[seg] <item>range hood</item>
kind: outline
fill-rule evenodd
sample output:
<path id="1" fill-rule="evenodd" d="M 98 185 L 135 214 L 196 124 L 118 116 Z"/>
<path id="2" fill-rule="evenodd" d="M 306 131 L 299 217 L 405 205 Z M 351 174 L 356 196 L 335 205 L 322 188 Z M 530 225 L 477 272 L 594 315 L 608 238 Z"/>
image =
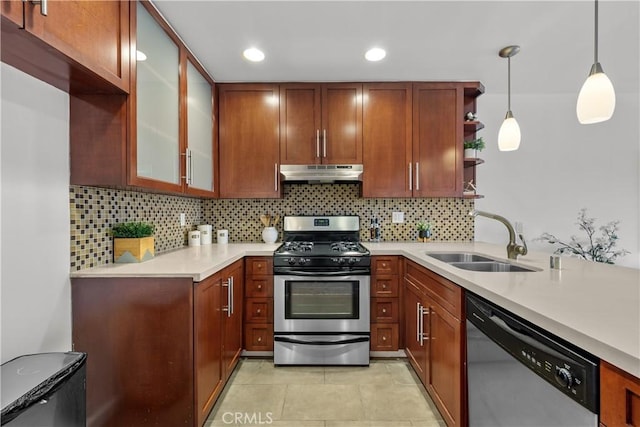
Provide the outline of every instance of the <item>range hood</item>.
<path id="1" fill-rule="evenodd" d="M 363 168 L 363 164 L 345 165 L 332 165 L 317 164 L 313 165 L 280 165 L 280 171 L 284 182 L 300 181 L 314 184 L 315 183 L 352 182 L 358 182 L 362 181 Z"/>

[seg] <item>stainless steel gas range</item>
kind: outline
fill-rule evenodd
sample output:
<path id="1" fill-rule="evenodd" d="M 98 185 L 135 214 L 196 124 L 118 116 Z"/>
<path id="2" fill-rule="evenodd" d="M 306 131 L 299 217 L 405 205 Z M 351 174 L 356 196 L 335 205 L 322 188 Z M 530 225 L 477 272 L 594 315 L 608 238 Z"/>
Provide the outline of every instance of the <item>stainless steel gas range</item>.
<path id="1" fill-rule="evenodd" d="M 284 220 L 284 243 L 274 252 L 274 365 L 368 365 L 370 341 L 370 252 L 359 243 L 360 222 L 358 216 L 286 216 Z"/>

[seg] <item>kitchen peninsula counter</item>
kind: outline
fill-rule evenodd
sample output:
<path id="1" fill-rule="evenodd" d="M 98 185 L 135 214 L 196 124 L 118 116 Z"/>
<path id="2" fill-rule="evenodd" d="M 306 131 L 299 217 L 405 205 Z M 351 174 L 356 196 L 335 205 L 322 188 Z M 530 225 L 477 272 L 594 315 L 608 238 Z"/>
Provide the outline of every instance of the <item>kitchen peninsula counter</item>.
<path id="1" fill-rule="evenodd" d="M 640 378 L 640 270 L 584 261 L 563 256 L 561 270 L 549 269 L 549 253 L 534 252 L 518 259 L 517 263 L 541 270 L 533 272 L 478 272 L 459 269 L 426 255 L 427 252 L 465 251 L 485 254 L 495 258 L 506 259 L 506 246 L 483 243 L 404 243 L 400 242 L 380 243 L 362 243 L 375 255 L 396 255 L 403 256 L 448 279 L 467 290 L 487 299 L 635 376 Z M 72 278 L 109 277 L 189 277 L 198 282 L 245 256 L 271 256 L 279 244 L 241 243 L 236 244 L 189 247 L 161 254 L 146 262 L 137 264 L 113 264 L 70 273 Z"/>

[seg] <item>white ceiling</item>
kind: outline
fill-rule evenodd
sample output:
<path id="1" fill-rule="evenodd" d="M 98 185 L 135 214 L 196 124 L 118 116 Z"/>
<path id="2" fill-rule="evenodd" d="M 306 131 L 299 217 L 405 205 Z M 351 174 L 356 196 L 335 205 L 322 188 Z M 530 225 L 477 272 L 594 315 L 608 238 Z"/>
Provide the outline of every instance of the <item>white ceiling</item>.
<path id="1" fill-rule="evenodd" d="M 521 45 L 521 52 L 511 60 L 513 93 L 578 93 L 593 61 L 594 31 L 594 2 L 590 0 L 556 1 L 234 1 L 153 0 L 157 7 L 217 82 L 324 81 L 479 80 L 485 84 L 487 92 L 506 93 L 507 60 L 499 57 L 498 52 L 502 47 L 513 44 Z M 599 5 L 600 13 L 599 60 L 618 92 L 638 93 L 640 84 L 640 0 L 602 0 Z M 242 58 L 242 50 L 254 45 L 265 51 L 266 59 L 261 63 L 251 63 Z M 377 63 L 370 63 L 363 58 L 364 52 L 373 45 L 387 49 L 387 58 Z"/>

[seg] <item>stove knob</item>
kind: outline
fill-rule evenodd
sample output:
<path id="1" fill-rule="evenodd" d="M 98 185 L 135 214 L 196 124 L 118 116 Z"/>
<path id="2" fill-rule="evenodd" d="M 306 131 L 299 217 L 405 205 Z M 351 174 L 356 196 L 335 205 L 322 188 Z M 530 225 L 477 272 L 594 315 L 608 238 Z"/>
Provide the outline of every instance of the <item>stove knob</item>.
<path id="1" fill-rule="evenodd" d="M 307 258 L 308 259 L 302 258 L 299 259 L 299 264 L 302 265 L 306 264 L 307 262 L 308 264 L 309 259 Z"/>
<path id="2" fill-rule="evenodd" d="M 341 265 L 345 263 L 346 259 L 342 257 L 340 258 L 338 258 L 338 264 L 340 264 Z"/>
<path id="3" fill-rule="evenodd" d="M 356 263 L 357 262 L 357 258 L 349 258 L 348 261 L 349 264 L 352 265 Z"/>
<path id="4" fill-rule="evenodd" d="M 289 266 L 290 265 L 294 265 L 296 263 L 296 259 L 292 257 L 288 259 Z"/>
<path id="5" fill-rule="evenodd" d="M 556 375 L 555 377 L 557 382 L 561 385 L 567 388 L 570 388 L 573 384 L 573 379 L 571 374 L 569 370 L 565 368 L 557 368 L 556 371 Z"/>

